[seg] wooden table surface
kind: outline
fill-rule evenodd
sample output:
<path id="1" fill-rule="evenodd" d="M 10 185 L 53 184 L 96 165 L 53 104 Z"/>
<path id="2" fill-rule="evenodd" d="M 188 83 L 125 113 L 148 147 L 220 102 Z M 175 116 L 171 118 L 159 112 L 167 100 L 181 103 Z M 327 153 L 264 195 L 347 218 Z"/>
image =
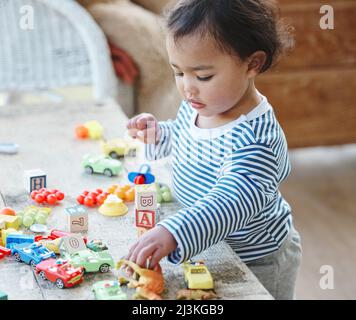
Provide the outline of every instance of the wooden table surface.
<path id="1" fill-rule="evenodd" d="M 68 103 L 49 105 L 25 106 L 6 106 L 0 108 L 0 143 L 13 142 L 19 144 L 19 152 L 15 155 L 0 154 L 0 208 L 4 205 L 20 210 L 33 203 L 24 187 L 24 170 L 40 168 L 47 173 L 47 187 L 59 189 L 65 193 L 66 197 L 62 203 L 54 207 L 48 221 L 48 226 L 67 231 L 65 208 L 76 203 L 76 197 L 84 190 L 104 189 L 115 183 L 127 183 L 127 172 L 138 169 L 143 162 L 142 152 L 135 158 L 124 158 L 124 172 L 117 177 L 109 178 L 102 175 L 86 175 L 80 165 L 84 153 L 101 153 L 99 141 L 89 140 L 80 141 L 75 138 L 74 129 L 76 125 L 91 120 L 97 120 L 104 128 L 104 135 L 107 139 L 124 136 L 127 119 L 117 104 L 112 102 L 100 107 L 87 103 Z M 86 274 L 84 282 L 78 286 L 70 289 L 57 289 L 53 283 L 41 279 L 33 273 L 28 265 L 16 262 L 13 257 L 8 257 L 0 261 L 0 291 L 6 292 L 10 299 L 95 299 L 91 290 L 92 284 L 100 280 L 117 278 L 118 270 L 111 270 L 108 274 L 92 273 Z M 216 293 L 220 299 L 273 299 L 243 262 L 233 252 L 227 244 L 222 242 L 195 257 L 205 261 L 214 278 Z M 108 244 L 109 250 L 115 262 L 125 255 L 130 246 L 136 240 L 136 231 L 134 225 L 133 205 L 129 205 L 129 213 L 122 217 L 103 217 L 96 209 L 89 209 L 89 230 L 86 235 L 90 239 L 101 239 Z M 176 292 L 184 286 L 182 267 L 173 265 L 165 260 L 161 262 L 164 274 L 166 290 L 162 296 L 166 299 L 174 299 Z M 151 162 L 152 171 L 159 182 L 170 184 L 170 168 L 168 159 Z M 179 207 L 179 203 L 162 204 L 162 218 L 177 211 Z M 130 296 L 134 293 L 134 289 L 123 288 Z M 22 230 L 26 233 L 32 233 L 28 230 Z"/>

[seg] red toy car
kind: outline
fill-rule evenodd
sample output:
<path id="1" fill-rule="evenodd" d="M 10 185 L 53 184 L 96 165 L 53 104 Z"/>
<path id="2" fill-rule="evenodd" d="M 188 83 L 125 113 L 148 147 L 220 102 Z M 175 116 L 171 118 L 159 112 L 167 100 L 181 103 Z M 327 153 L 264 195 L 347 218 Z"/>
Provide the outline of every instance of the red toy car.
<path id="1" fill-rule="evenodd" d="M 50 235 L 47 237 L 52 237 L 53 239 L 53 240 L 57 238 L 66 237 L 64 236 L 69 236 L 72 234 L 68 232 L 55 229 L 52 229 Z M 85 237 L 83 237 L 84 242 L 86 245 L 87 241 L 87 238 Z"/>
<path id="2" fill-rule="evenodd" d="M 0 260 L 4 258 L 6 256 L 12 255 L 11 254 L 11 249 L 10 249 L 0 246 Z"/>
<path id="3" fill-rule="evenodd" d="M 61 289 L 66 288 L 72 287 L 82 282 L 83 281 L 84 267 L 75 267 L 73 266 L 65 260 L 59 259 L 48 259 L 43 261 L 36 265 L 36 274 L 39 274 L 43 280 L 48 280 L 55 283 L 57 287 Z"/>

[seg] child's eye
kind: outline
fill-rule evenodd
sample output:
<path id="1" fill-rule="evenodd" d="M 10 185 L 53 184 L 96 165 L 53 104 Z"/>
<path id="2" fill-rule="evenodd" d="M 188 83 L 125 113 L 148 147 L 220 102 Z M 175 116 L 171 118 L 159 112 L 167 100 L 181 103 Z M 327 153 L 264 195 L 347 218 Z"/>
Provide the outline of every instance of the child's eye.
<path id="1" fill-rule="evenodd" d="M 175 72 L 174 71 L 174 76 L 177 77 L 182 77 L 184 74 L 183 73 Z"/>
<path id="2" fill-rule="evenodd" d="M 197 76 L 197 79 L 200 81 L 208 81 L 213 78 L 213 75 L 205 77 L 201 77 Z"/>

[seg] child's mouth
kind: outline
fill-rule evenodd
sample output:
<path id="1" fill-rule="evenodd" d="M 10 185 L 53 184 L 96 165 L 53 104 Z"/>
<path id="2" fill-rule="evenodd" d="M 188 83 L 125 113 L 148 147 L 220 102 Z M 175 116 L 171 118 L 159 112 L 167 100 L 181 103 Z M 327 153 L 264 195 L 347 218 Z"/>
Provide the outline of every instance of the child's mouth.
<path id="1" fill-rule="evenodd" d="M 191 105 L 194 109 L 204 109 L 202 108 L 206 107 L 206 105 L 201 103 L 194 100 L 188 100 Z"/>

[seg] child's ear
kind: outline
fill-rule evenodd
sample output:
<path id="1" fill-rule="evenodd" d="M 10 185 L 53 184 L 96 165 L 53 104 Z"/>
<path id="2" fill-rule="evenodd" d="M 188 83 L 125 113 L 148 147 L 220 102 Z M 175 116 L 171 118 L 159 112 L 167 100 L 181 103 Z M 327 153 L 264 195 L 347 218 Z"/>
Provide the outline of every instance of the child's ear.
<path id="1" fill-rule="evenodd" d="M 266 53 L 263 51 L 257 51 L 251 55 L 248 59 L 248 68 L 247 73 L 248 71 L 248 76 L 252 78 L 257 76 L 260 72 L 264 65 L 266 61 Z"/>

